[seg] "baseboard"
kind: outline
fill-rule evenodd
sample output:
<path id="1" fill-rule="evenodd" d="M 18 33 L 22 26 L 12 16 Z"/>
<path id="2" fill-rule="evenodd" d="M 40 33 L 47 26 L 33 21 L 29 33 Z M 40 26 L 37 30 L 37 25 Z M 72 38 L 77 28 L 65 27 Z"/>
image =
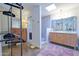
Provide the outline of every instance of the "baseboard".
<path id="1" fill-rule="evenodd" d="M 71 46 L 66 45 L 54 42 L 49 42 L 57 45 L 59 45 L 65 47 L 72 49 L 79 50 L 78 47 L 75 47 L 75 48 Z"/>

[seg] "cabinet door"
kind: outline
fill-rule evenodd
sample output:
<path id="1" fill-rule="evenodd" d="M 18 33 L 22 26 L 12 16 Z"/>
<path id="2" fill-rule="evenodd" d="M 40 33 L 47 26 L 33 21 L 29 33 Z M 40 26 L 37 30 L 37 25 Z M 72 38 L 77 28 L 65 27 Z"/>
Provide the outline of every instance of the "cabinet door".
<path id="1" fill-rule="evenodd" d="M 64 44 L 66 36 L 65 37 L 64 33 L 57 33 L 56 37 L 57 35 L 56 39 L 57 37 L 57 41 L 58 39 L 57 43 Z"/>
<path id="2" fill-rule="evenodd" d="M 22 32 L 22 37 L 25 42 L 27 38 L 27 29 L 23 29 Z"/>
<path id="3" fill-rule="evenodd" d="M 49 36 L 50 37 L 50 41 L 53 42 L 63 44 L 64 40 L 63 35 L 62 33 L 58 33 L 52 32 L 54 33 L 51 32 Z"/>
<path id="4" fill-rule="evenodd" d="M 65 43 L 65 44 L 69 46 L 74 46 L 72 47 L 76 46 L 77 35 L 75 34 L 69 34 L 65 35 L 67 36 Z"/>
<path id="5" fill-rule="evenodd" d="M 52 42 L 56 40 L 56 33 L 54 33 L 50 32 L 49 35 L 49 40 Z"/>

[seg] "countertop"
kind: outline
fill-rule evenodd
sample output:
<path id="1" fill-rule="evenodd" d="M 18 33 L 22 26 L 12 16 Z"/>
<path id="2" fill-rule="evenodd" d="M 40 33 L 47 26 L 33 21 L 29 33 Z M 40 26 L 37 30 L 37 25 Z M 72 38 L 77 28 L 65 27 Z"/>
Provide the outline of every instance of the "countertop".
<path id="1" fill-rule="evenodd" d="M 46 30 L 49 32 L 61 33 L 65 33 L 72 34 L 77 34 L 77 32 L 75 31 L 54 31 L 49 28 Z"/>
<path id="2" fill-rule="evenodd" d="M 69 31 L 49 31 L 51 32 L 62 33 L 66 33 L 77 34 L 77 32 Z"/>

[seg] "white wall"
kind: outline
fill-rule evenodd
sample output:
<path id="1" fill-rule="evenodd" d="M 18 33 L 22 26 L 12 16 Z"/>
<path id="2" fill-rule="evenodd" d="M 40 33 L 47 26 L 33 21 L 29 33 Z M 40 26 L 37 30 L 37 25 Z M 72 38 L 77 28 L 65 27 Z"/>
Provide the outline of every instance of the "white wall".
<path id="1" fill-rule="evenodd" d="M 32 38 L 33 36 L 33 41 L 32 42 L 35 46 L 40 47 L 40 7 L 39 6 L 35 6 L 35 9 L 34 7 L 32 15 L 33 19 L 32 28 L 32 32 L 33 33 L 32 36 L 33 34 Z"/>
<path id="2" fill-rule="evenodd" d="M 33 45 L 40 48 L 40 6 L 36 6 L 32 7 L 31 11 L 30 14 L 31 12 L 30 16 L 32 16 L 32 40 L 30 40 L 30 44 L 34 44 Z M 28 20 L 29 20 L 29 19 L 28 18 Z"/>

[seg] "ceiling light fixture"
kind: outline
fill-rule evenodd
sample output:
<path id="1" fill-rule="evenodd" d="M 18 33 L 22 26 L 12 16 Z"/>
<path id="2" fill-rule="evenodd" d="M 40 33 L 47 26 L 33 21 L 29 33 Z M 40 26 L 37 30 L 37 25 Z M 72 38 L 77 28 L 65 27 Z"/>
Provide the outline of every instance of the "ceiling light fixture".
<path id="1" fill-rule="evenodd" d="M 54 4 L 52 4 L 46 7 L 47 12 L 48 11 L 51 11 L 56 9 L 56 5 Z"/>

